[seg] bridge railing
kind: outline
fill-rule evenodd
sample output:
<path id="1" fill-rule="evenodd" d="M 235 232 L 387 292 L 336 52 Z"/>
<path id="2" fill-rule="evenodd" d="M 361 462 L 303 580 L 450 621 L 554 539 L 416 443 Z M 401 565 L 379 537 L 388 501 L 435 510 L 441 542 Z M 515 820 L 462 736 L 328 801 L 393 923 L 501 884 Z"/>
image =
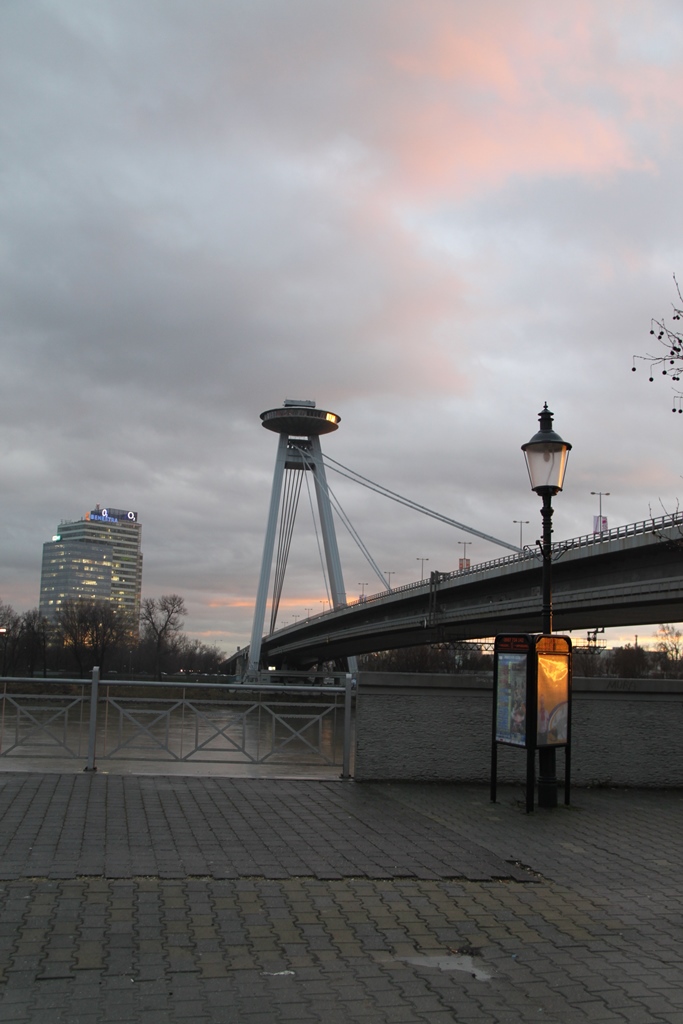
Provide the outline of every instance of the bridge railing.
<path id="1" fill-rule="evenodd" d="M 611 528 L 600 533 L 592 533 L 554 543 L 552 547 L 553 554 L 557 555 L 572 549 L 592 547 L 618 539 L 647 534 L 674 527 L 681 527 L 681 537 L 683 541 L 683 512 L 679 512 Z M 525 546 L 524 550 L 518 553 L 479 563 L 466 568 L 439 574 L 442 581 L 475 575 L 509 565 L 517 564 L 522 561 L 540 560 L 540 551 L 531 546 Z M 381 600 L 391 595 L 419 589 L 429 585 L 429 580 L 421 580 L 370 595 L 365 595 L 363 599 L 355 602 L 348 602 L 349 607 Z M 322 612 L 320 616 L 330 613 Z"/>

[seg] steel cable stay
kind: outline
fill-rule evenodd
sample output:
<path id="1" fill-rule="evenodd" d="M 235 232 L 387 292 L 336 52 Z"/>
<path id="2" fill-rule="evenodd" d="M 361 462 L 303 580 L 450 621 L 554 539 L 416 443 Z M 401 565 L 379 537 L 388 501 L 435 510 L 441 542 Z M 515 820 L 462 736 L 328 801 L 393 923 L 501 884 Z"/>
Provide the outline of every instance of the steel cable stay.
<path id="1" fill-rule="evenodd" d="M 288 482 L 283 497 L 280 515 L 280 529 L 276 562 L 270 630 L 274 631 L 279 608 L 303 478 L 305 479 L 328 605 L 332 606 L 328 579 L 309 482 L 306 470 L 315 471 L 316 462 L 308 449 L 293 445 L 302 462 L 302 469 L 297 471 Z M 375 482 L 328 456 L 323 456 L 324 464 L 342 476 L 400 504 L 478 537 L 518 553 L 518 547 L 461 523 L 401 495 Z M 381 583 L 383 590 L 390 590 L 388 583 L 330 485 L 321 481 L 331 506 L 334 510 L 371 569 Z"/>
<path id="2" fill-rule="evenodd" d="M 331 505 L 372 570 L 381 582 L 383 589 L 389 589 L 388 583 L 386 579 L 360 536 L 328 483 L 324 487 Z M 314 462 L 303 449 L 298 448 L 299 453 L 306 464 L 313 468 Z"/>
<path id="3" fill-rule="evenodd" d="M 304 470 L 295 471 L 287 480 L 280 510 L 280 523 L 274 578 L 270 632 L 274 631 L 280 603 L 295 521 Z"/>
<path id="4" fill-rule="evenodd" d="M 328 484 L 327 491 L 332 506 L 338 514 L 340 519 L 345 526 L 374 573 L 378 578 L 382 585 L 383 589 L 389 589 L 387 581 L 382 572 L 377 565 L 366 546 L 345 512 L 338 499 Z"/>
<path id="5" fill-rule="evenodd" d="M 305 472 L 304 473 L 309 503 L 314 529 L 325 589 L 327 602 L 331 608 L 332 605 L 329 582 L 318 529 L 317 521 L 314 510 L 309 480 Z M 307 454 L 303 449 L 297 448 L 301 456 L 306 469 L 313 467 L 313 462 L 307 459 Z"/>
<path id="6" fill-rule="evenodd" d="M 300 474 L 294 474 L 286 479 L 280 510 L 280 518 L 278 534 L 278 542 L 273 583 L 273 592 L 271 610 L 271 630 L 272 630 L 279 608 L 285 571 L 286 567 L 301 483 L 299 478 Z"/>
<path id="7" fill-rule="evenodd" d="M 418 503 L 372 481 L 338 462 L 325 454 L 324 459 L 325 464 L 340 475 L 367 488 L 400 504 L 485 540 L 508 549 L 517 553 L 520 549 L 515 545 L 504 541 L 468 526 Z"/>

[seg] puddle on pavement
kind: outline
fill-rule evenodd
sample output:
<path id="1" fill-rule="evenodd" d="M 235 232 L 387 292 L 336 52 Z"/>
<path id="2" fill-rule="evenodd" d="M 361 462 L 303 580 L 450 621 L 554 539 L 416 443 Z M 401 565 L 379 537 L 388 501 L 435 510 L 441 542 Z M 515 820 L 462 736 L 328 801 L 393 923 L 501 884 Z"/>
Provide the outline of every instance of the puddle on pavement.
<path id="1" fill-rule="evenodd" d="M 414 966 L 435 969 L 443 971 L 462 971 L 481 981 L 491 980 L 492 976 L 480 967 L 471 956 L 463 955 L 425 956 L 403 957 L 398 959 Z"/>

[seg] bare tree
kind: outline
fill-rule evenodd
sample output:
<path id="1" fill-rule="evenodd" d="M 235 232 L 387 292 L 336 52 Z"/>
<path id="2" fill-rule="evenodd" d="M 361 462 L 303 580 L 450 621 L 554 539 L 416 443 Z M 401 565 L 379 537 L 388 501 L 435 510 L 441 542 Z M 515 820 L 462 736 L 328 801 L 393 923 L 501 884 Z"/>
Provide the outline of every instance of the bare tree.
<path id="1" fill-rule="evenodd" d="M 63 644 L 72 653 L 81 676 L 95 665 L 99 666 L 102 674 L 105 675 L 106 661 L 111 650 L 131 636 L 133 625 L 129 618 L 109 602 L 66 599 L 61 606 L 58 625 Z"/>
<path id="2" fill-rule="evenodd" d="M 88 623 L 85 611 L 85 602 L 68 598 L 63 601 L 60 607 L 57 621 L 58 633 L 64 648 L 71 654 L 77 665 L 79 676 L 83 677 L 85 674 L 87 661 L 87 645 Z"/>
<path id="3" fill-rule="evenodd" d="M 3 631 L 0 633 L 2 676 L 12 675 L 16 669 L 21 649 L 21 616 L 15 612 L 11 606 L 0 601 L 0 627 Z"/>
<path id="4" fill-rule="evenodd" d="M 178 645 L 184 623 L 181 617 L 188 613 L 183 598 L 175 593 L 155 598 L 147 598 L 142 602 L 141 621 L 143 637 L 152 646 L 154 653 L 155 672 L 157 679 L 161 679 L 164 659 Z"/>
<path id="5" fill-rule="evenodd" d="M 486 670 L 493 667 L 490 655 L 485 654 L 482 645 L 474 643 L 437 643 L 369 653 L 360 657 L 360 667 L 365 671 L 409 672 L 420 673 L 448 673 Z"/>
<path id="6" fill-rule="evenodd" d="M 105 664 L 111 652 L 126 640 L 131 638 L 133 631 L 133 624 L 130 617 L 110 603 L 102 601 L 91 602 L 88 612 L 88 620 L 89 626 L 87 638 L 87 645 L 93 659 L 93 664 L 99 665 L 102 675 L 105 675 Z"/>
<path id="7" fill-rule="evenodd" d="M 621 678 L 644 678 L 649 675 L 651 664 L 646 650 L 642 646 L 626 644 L 625 646 L 613 648 L 610 655 L 610 660 L 613 674 Z"/>
<path id="8" fill-rule="evenodd" d="M 653 382 L 656 368 L 663 376 L 668 376 L 672 382 L 678 383 L 683 375 L 683 330 L 677 327 L 670 327 L 664 318 L 658 319 L 652 318 L 650 334 L 658 343 L 659 347 L 656 352 L 633 356 L 632 372 L 637 370 L 636 361 L 640 360 L 649 363 L 649 381 Z M 678 303 L 672 303 L 672 322 L 683 321 L 683 296 L 675 274 L 674 281 L 678 297 Z M 672 412 L 683 413 L 683 395 L 676 391 L 673 401 Z"/>
<path id="9" fill-rule="evenodd" d="M 225 658 L 218 646 L 207 645 L 198 640 L 182 637 L 182 642 L 177 645 L 177 654 L 175 671 L 180 671 L 189 674 L 203 674 L 218 673 L 221 662 Z"/>
<path id="10" fill-rule="evenodd" d="M 34 675 L 38 664 L 42 664 L 43 675 L 47 674 L 48 648 L 53 630 L 46 618 L 41 615 L 38 608 L 27 610 L 21 617 L 21 633 L 22 641 L 21 645 L 23 670 L 30 676 Z"/>
<path id="11" fill-rule="evenodd" d="M 677 675 L 680 671 L 681 656 L 683 652 L 682 632 L 670 624 L 661 624 L 658 628 L 656 636 L 657 640 L 655 648 L 660 654 L 664 663 L 664 669 Z"/>

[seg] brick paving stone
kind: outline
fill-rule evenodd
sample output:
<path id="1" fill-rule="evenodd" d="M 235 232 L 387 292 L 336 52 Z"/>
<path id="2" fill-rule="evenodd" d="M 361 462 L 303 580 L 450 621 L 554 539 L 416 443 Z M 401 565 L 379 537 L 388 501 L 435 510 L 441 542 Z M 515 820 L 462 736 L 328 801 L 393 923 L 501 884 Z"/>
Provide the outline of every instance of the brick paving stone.
<path id="1" fill-rule="evenodd" d="M 683 841 L 683 794 L 577 791 L 572 808 L 528 816 L 521 813 L 518 792 L 504 790 L 494 808 L 483 788 L 252 780 L 10 775 L 0 776 L 0 930 L 4 969 L 0 974 L 0 1020 L 48 1024 L 47 1010 L 60 1022 L 91 1024 L 192 1021 L 257 1024 L 302 1019 L 380 1024 L 543 1020 L 547 1024 L 683 1021 L 683 975 L 679 957 L 682 911 L 678 880 Z M 401 956 L 459 957 L 475 946 L 472 962 L 490 975 L 489 981 L 472 978 L 470 972 L 405 963 Z"/>

